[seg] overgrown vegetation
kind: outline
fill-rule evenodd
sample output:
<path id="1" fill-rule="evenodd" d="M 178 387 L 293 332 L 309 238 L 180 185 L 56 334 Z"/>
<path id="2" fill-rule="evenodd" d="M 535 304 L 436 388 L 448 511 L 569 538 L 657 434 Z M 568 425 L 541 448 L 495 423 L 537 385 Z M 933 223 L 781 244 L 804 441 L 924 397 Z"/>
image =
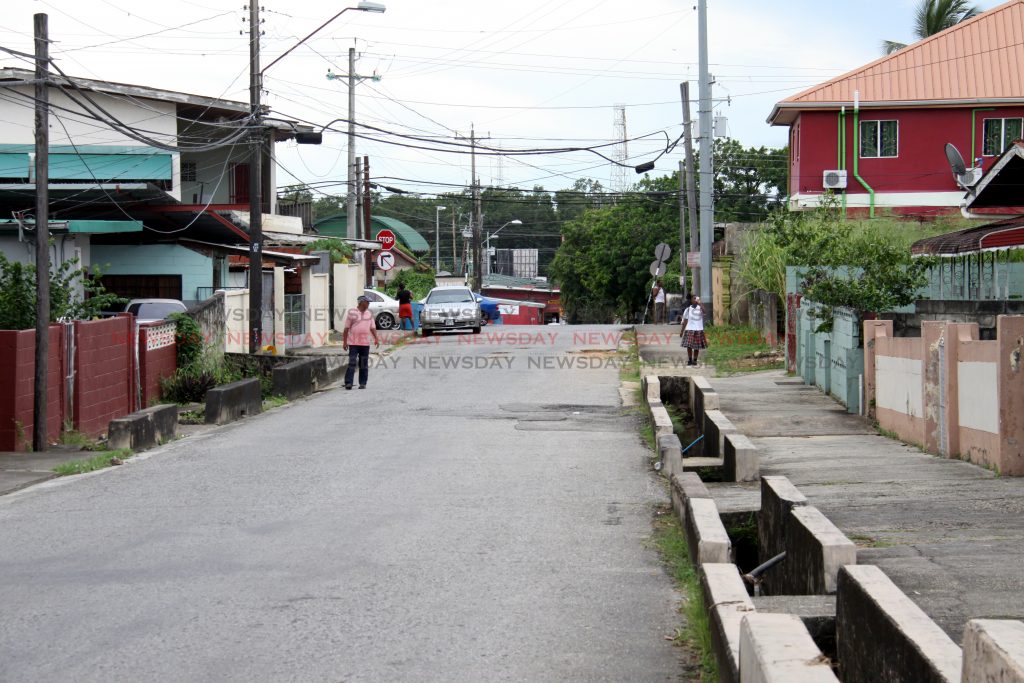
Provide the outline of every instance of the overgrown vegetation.
<path id="1" fill-rule="evenodd" d="M 677 642 L 689 646 L 695 650 L 699 659 L 701 680 L 709 682 L 718 680 L 718 669 L 712 646 L 708 612 L 704 604 L 698 573 L 690 559 L 686 539 L 680 524 L 670 510 L 660 510 L 654 521 L 653 541 L 670 574 L 684 597 L 683 605 L 680 610 L 685 618 L 685 626 L 677 631 Z"/>
<path id="2" fill-rule="evenodd" d="M 927 271 L 935 262 L 930 258 L 911 258 L 909 247 L 909 225 L 895 231 L 885 223 L 848 221 L 842 215 L 835 200 L 833 196 L 824 200 L 822 207 L 810 212 L 776 212 L 769 217 L 763 228 L 748 234 L 739 263 L 740 277 L 750 288 L 766 290 L 785 300 L 786 266 L 800 266 L 803 291 L 806 298 L 822 305 L 820 330 L 830 330 L 834 307 L 849 307 L 859 314 L 886 311 L 911 303 L 927 280 Z"/>
<path id="3" fill-rule="evenodd" d="M 52 471 L 61 476 L 65 476 L 89 472 L 120 464 L 134 455 L 129 448 L 111 451 L 107 451 L 87 459 L 74 460 L 55 466 Z"/>
<path id="4" fill-rule="evenodd" d="M 418 300 L 426 297 L 430 290 L 436 286 L 435 281 L 435 273 L 431 270 L 424 272 L 420 272 L 410 269 L 405 269 L 398 272 L 395 278 L 390 282 L 386 288 L 386 293 L 390 296 L 394 297 L 397 293 L 398 287 L 401 284 L 411 291 L 413 300 Z"/>
<path id="5" fill-rule="evenodd" d="M 92 274 L 86 273 L 79 265 L 78 259 L 72 259 L 61 263 L 52 270 L 49 283 L 50 295 L 50 322 L 65 320 L 87 320 L 97 317 L 102 311 L 114 309 L 124 304 L 126 300 L 106 291 L 99 279 L 99 270 L 94 267 Z M 36 327 L 36 270 L 34 265 L 10 261 L 0 252 L 0 329 L 15 330 L 30 329 Z M 79 296 L 80 290 L 85 296 Z"/>
<path id="6" fill-rule="evenodd" d="M 353 247 L 346 243 L 340 238 L 325 237 L 308 244 L 303 249 L 304 253 L 308 254 L 314 252 L 328 252 L 331 263 L 345 263 L 349 262 L 354 253 Z"/>
<path id="7" fill-rule="evenodd" d="M 708 349 L 702 352 L 705 362 L 713 366 L 718 374 L 728 374 L 780 368 L 784 366 L 784 361 L 773 355 L 774 351 L 756 329 L 750 326 L 728 325 L 719 325 L 706 328 L 705 332 L 708 339 Z"/>
<path id="8" fill-rule="evenodd" d="M 261 384 L 261 391 L 264 398 L 272 394 L 272 379 L 269 371 L 265 369 L 259 358 L 244 356 L 237 359 L 227 358 L 206 345 L 200 326 L 187 312 L 171 316 L 176 325 L 177 359 L 178 367 L 173 376 L 161 380 L 161 394 L 164 400 L 179 404 L 202 403 L 208 391 L 216 386 L 249 377 L 259 377 Z"/>

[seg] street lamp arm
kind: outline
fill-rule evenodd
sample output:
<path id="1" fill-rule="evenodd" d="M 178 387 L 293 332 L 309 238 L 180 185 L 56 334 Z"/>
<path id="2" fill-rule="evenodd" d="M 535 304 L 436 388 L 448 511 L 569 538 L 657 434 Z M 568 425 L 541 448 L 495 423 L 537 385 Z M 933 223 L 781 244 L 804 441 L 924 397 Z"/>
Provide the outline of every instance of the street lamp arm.
<path id="1" fill-rule="evenodd" d="M 385 6 L 379 3 L 367 2 L 361 2 L 355 7 L 346 7 L 325 22 L 275 59 L 260 71 L 260 77 L 271 67 L 306 41 L 331 23 L 347 11 L 352 10 L 383 13 L 385 10 Z"/>

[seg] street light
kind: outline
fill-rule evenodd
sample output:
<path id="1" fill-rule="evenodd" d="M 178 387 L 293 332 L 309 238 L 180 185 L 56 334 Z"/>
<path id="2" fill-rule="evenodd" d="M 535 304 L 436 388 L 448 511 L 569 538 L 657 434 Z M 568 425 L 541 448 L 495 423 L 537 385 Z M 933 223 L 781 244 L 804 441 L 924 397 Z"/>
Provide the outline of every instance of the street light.
<path id="1" fill-rule="evenodd" d="M 439 216 L 441 211 L 446 210 L 446 206 L 436 206 L 435 223 L 435 274 L 440 272 L 439 241 Z"/>
<path id="2" fill-rule="evenodd" d="M 522 225 L 522 221 L 518 219 L 514 219 L 500 226 L 494 233 L 488 232 L 485 241 L 484 251 L 486 255 L 487 274 L 490 274 L 490 248 L 489 243 L 490 239 L 495 238 L 501 230 L 510 225 Z"/>
<path id="3" fill-rule="evenodd" d="M 253 123 L 253 129 L 250 153 L 250 205 L 249 230 L 250 234 L 249 267 L 249 353 L 259 352 L 263 337 L 262 320 L 263 311 L 262 280 L 263 233 L 262 224 L 262 148 L 264 139 L 263 114 L 260 100 L 264 73 L 284 57 L 347 11 L 351 10 L 382 13 L 386 10 L 383 4 L 362 0 L 354 7 L 346 7 L 303 38 L 263 68 L 260 68 L 260 35 L 259 2 L 251 2 L 249 8 L 250 38 L 250 113 Z M 349 190 L 354 189 L 350 176 Z"/>

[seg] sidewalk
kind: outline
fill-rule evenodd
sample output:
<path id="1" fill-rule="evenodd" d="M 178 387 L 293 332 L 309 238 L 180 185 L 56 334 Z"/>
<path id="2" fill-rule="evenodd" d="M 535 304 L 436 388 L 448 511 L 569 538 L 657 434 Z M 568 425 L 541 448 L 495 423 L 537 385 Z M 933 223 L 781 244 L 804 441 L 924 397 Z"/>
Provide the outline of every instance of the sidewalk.
<path id="1" fill-rule="evenodd" d="M 720 397 L 722 411 L 760 450 L 762 475 L 786 475 L 810 501 L 858 545 L 858 563 L 877 565 L 957 643 L 968 618 L 1024 619 L 1024 478 L 1000 478 L 987 470 L 962 461 L 940 458 L 877 434 L 868 420 L 851 414 L 830 397 L 779 370 L 718 378 L 706 372 Z M 708 484 L 721 510 L 760 509 L 758 485 Z M 659 346 L 653 351 L 661 356 L 668 352 Z"/>

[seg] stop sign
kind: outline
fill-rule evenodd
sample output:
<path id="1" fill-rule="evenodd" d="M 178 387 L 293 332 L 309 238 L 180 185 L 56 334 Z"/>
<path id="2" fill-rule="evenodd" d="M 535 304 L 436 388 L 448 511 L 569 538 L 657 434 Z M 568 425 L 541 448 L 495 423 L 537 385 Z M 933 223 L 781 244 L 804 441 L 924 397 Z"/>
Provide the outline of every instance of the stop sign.
<path id="1" fill-rule="evenodd" d="M 396 239 L 395 235 L 390 229 L 381 229 L 376 236 L 376 240 L 380 242 L 382 250 L 390 250 L 394 247 Z"/>

